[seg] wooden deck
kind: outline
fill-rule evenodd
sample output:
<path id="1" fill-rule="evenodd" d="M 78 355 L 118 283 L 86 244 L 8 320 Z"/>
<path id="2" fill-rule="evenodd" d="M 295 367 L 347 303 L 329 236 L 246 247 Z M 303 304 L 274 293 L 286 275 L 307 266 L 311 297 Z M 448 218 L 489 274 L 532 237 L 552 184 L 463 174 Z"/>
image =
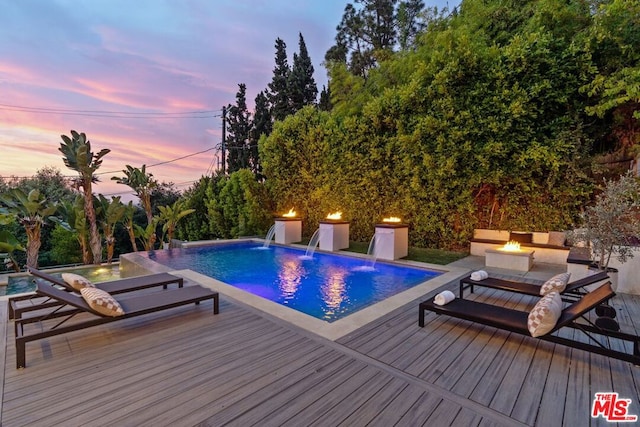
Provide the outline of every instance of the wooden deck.
<path id="1" fill-rule="evenodd" d="M 27 345 L 27 369 L 16 370 L 12 323 L 7 318 L 6 304 L 0 304 L 0 342 L 7 351 L 0 354 L 4 369 L 0 374 L 1 426 L 219 426 L 226 425 L 249 426 L 338 426 L 448 426 L 562 426 L 613 425 L 602 419 L 589 418 L 594 392 L 614 391 L 631 400 L 630 414 L 640 415 L 640 367 L 573 349 L 518 336 L 464 321 L 428 314 L 425 328 L 418 328 L 417 300 L 334 342 L 320 337 L 221 295 L 220 315 L 212 316 L 210 302 L 100 326 Z M 640 296 L 618 295 L 613 301 L 624 329 L 640 331 Z M 479 288 L 472 298 L 515 307 L 531 306 L 532 298 Z M 457 281 L 444 286 L 457 293 Z"/>

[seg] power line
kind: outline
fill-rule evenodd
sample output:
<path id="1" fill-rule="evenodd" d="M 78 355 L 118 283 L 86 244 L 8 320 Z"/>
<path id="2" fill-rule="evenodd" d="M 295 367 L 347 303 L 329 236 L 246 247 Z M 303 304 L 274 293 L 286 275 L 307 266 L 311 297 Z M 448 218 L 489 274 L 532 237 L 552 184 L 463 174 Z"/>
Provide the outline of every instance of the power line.
<path id="1" fill-rule="evenodd" d="M 181 157 L 165 161 L 153 164 L 148 165 L 145 167 L 150 168 L 162 165 L 171 163 L 201 154 L 211 151 L 215 149 L 215 147 L 209 147 L 211 148 L 194 153 L 189 154 Z M 102 175 L 122 172 L 122 170 L 118 170 L 120 171 L 110 171 L 93 174 L 96 175 Z"/>
<path id="2" fill-rule="evenodd" d="M 147 119 L 176 118 L 180 119 L 185 118 L 201 119 L 210 118 L 222 117 L 222 110 L 206 110 L 179 112 L 135 112 L 117 111 L 95 110 L 80 110 L 55 108 L 33 107 L 22 106 L 0 103 L 0 110 L 9 111 L 26 112 L 42 114 L 50 114 L 71 115 L 95 117 L 127 118 L 140 119 Z"/>
<path id="3" fill-rule="evenodd" d="M 126 190 L 125 191 L 115 192 L 104 194 L 102 195 L 106 197 L 113 196 L 132 195 L 137 196 L 134 190 Z M 179 183 L 172 183 L 173 185 L 174 186 L 179 188 L 188 185 L 194 184 L 200 180 L 190 180 L 192 181 L 187 181 Z"/>
<path id="4" fill-rule="evenodd" d="M 208 149 L 193 153 L 177 158 L 153 164 L 145 166 L 148 168 L 152 168 L 153 167 L 171 163 L 201 154 L 206 153 L 217 148 L 215 147 L 210 147 Z M 1 179 L 28 179 L 34 176 L 28 176 L 18 177 L 10 176 L 8 177 L 4 176 L 0 176 Z M 115 171 L 108 171 L 94 174 L 95 176 L 102 175 L 118 173 L 122 173 L 122 170 Z M 64 175 L 61 177 L 73 179 L 78 177 L 74 175 Z"/>

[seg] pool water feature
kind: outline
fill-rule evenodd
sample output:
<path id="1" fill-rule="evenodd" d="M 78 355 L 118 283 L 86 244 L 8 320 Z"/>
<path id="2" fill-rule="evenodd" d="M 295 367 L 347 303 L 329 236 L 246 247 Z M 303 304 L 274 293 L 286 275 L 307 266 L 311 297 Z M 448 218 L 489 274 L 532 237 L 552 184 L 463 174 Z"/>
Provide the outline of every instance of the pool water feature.
<path id="1" fill-rule="evenodd" d="M 370 259 L 315 252 L 312 259 L 307 258 L 303 249 L 273 245 L 266 250 L 261 243 L 254 241 L 151 252 L 138 254 L 176 270 L 189 269 L 269 300 L 296 310 L 327 322 L 333 322 L 364 308 L 439 276 L 443 272 L 388 263 L 378 263 L 370 269 Z"/>

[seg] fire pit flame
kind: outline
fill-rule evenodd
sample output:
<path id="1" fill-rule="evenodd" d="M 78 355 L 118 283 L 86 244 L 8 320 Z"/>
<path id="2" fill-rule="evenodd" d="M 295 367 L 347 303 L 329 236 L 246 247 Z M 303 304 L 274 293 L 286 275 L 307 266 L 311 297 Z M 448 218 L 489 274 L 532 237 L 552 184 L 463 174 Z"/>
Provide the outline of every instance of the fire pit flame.
<path id="1" fill-rule="evenodd" d="M 383 218 L 383 220 L 382 221 L 386 223 L 399 223 L 401 222 L 401 218 L 397 217 L 389 217 L 387 218 Z"/>
<path id="2" fill-rule="evenodd" d="M 327 215 L 326 219 L 333 220 L 341 220 L 342 218 L 342 212 L 334 212 L 336 213 L 331 213 Z"/>
<path id="3" fill-rule="evenodd" d="M 509 241 L 504 245 L 502 249 L 505 251 L 515 252 L 520 251 L 520 243 L 515 241 Z"/>
<path id="4" fill-rule="evenodd" d="M 282 215 L 284 217 L 296 217 L 297 214 L 296 213 L 292 207 L 289 212 Z"/>

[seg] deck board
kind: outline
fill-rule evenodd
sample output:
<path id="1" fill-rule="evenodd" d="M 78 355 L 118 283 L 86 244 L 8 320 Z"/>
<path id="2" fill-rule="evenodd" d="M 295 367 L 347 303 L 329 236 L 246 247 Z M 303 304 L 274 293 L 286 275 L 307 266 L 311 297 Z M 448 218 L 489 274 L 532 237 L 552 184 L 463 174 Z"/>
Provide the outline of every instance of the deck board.
<path id="1" fill-rule="evenodd" d="M 261 388 L 253 392 L 250 399 L 241 399 L 226 407 L 225 411 L 221 411 L 222 407 L 210 408 L 208 417 L 203 421 L 201 425 L 222 425 L 242 418 L 243 425 L 251 425 L 258 424 L 273 413 L 285 410 L 291 400 L 297 396 L 306 392 L 318 384 L 350 364 L 352 360 L 335 351 L 330 350 L 320 355 L 320 359 L 314 359 L 299 369 L 281 376 L 269 386 Z"/>
<path id="2" fill-rule="evenodd" d="M 552 359 L 554 345 L 547 342 L 539 342 L 531 364 L 524 379 L 519 395 L 524 396 L 528 396 L 532 402 L 538 402 L 542 400 L 545 387 L 546 380 L 548 376 Z M 534 424 L 539 409 L 523 399 L 517 399 L 510 415 L 515 419 L 520 421 L 528 425 Z"/>
<path id="3" fill-rule="evenodd" d="M 534 421 L 539 425 L 557 425 L 563 416 L 564 410 L 563 411 L 566 396 L 569 377 L 570 361 L 571 349 L 564 346 L 556 346 L 553 352 L 553 354 L 540 402 L 540 408 Z"/>
<path id="4" fill-rule="evenodd" d="M 8 321 L 9 313 L 8 304 L 0 302 L 0 349 L 4 350 L 0 352 L 0 361 L 5 369 L 0 369 L 0 397 L 4 396 L 5 380 L 5 374 L 7 363 L 6 351 L 4 351 L 5 342 L 7 342 L 7 330 L 10 326 L 10 322 Z M 0 398 L 0 426 L 2 423 L 2 416 L 4 404 L 4 399 Z"/>
<path id="5" fill-rule="evenodd" d="M 4 345 L 4 369 L 0 377 L 0 423 L 4 426 L 132 425 L 241 426 L 311 425 L 378 426 L 455 425 L 488 426 L 607 425 L 603 420 L 590 420 L 590 408 L 594 391 L 615 391 L 632 400 L 631 413 L 639 414 L 640 368 L 623 362 L 456 319 L 428 313 L 424 329 L 417 326 L 417 302 L 434 296 L 434 291 L 333 342 L 304 331 L 236 301 L 221 297 L 220 315 L 212 316 L 210 302 L 126 320 L 51 338 L 27 345 L 27 369 L 16 370 L 12 323 L 7 318 L 6 304 L 0 304 L 0 345 Z M 612 301 L 623 329 L 640 330 L 640 296 L 619 295 Z M 535 298 L 479 287 L 469 298 L 520 309 L 530 308 Z M 449 283 L 439 289 L 457 290 L 457 283 Z"/>

